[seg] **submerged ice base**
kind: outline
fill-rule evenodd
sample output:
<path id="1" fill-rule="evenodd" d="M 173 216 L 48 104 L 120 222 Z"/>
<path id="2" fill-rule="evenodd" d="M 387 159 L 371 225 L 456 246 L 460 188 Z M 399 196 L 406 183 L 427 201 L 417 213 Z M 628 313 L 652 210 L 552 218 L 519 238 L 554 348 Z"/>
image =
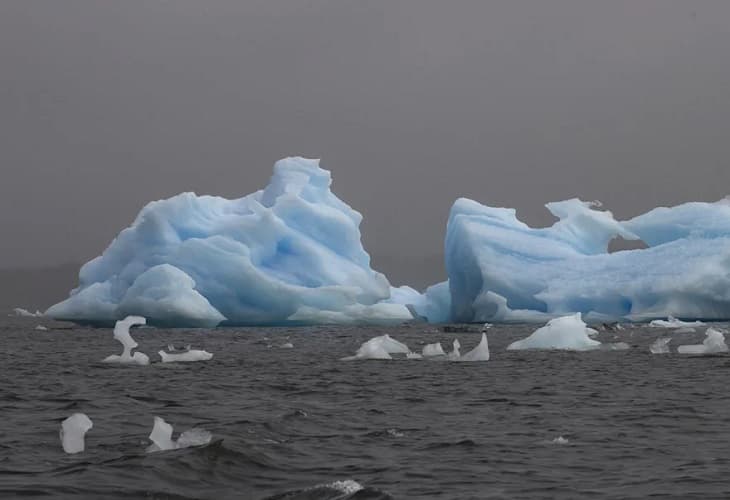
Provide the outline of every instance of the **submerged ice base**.
<path id="1" fill-rule="evenodd" d="M 131 226 L 121 232 L 102 255 L 85 264 L 79 274 L 79 285 L 66 300 L 49 308 L 46 314 L 52 318 L 87 323 L 107 324 L 131 314 L 145 316 L 150 324 L 171 327 L 212 327 L 219 324 L 234 325 L 341 324 L 399 323 L 414 318 L 405 304 L 385 303 L 390 297 L 391 288 L 387 278 L 370 267 L 370 259 L 362 245 L 359 227 L 362 216 L 332 193 L 330 172 L 319 167 L 318 160 L 287 158 L 276 163 L 271 181 L 265 189 L 235 200 L 184 193 L 166 200 L 152 202 L 143 208 Z"/>

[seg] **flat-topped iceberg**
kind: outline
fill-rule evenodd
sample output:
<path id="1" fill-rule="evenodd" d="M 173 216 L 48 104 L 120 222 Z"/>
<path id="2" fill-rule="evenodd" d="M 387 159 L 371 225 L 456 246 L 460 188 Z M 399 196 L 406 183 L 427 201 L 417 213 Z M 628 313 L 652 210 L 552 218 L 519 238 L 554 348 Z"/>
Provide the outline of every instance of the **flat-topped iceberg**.
<path id="1" fill-rule="evenodd" d="M 450 294 L 450 320 L 461 322 L 543 322 L 555 317 L 580 312 L 589 321 L 646 320 L 671 316 L 687 319 L 721 320 L 730 318 L 730 204 L 726 199 L 716 203 L 689 203 L 670 208 L 658 208 L 627 221 L 616 221 L 610 212 L 597 210 L 600 204 L 573 199 L 545 205 L 559 220 L 549 228 L 531 228 L 519 220 L 514 209 L 488 207 L 467 199 L 456 200 L 450 212 L 445 243 L 445 254 Z M 616 237 L 643 241 L 649 248 L 608 253 L 608 243 Z"/>
<path id="2" fill-rule="evenodd" d="M 162 326 L 211 327 L 222 323 L 230 325 L 268 325 L 330 323 L 399 323 L 413 318 L 406 305 L 383 302 L 390 298 L 390 285 L 385 276 L 371 269 L 369 256 L 362 246 L 359 228 L 362 216 L 332 193 L 330 172 L 319 167 L 318 161 L 301 158 L 287 158 L 276 163 L 271 181 L 265 189 L 239 199 L 228 199 L 184 193 L 165 200 L 152 202 L 143 208 L 131 226 L 123 230 L 102 254 L 81 267 L 79 285 L 66 300 L 49 308 L 46 314 L 53 318 L 79 322 L 109 324 L 128 315 L 145 316 L 150 324 Z"/>

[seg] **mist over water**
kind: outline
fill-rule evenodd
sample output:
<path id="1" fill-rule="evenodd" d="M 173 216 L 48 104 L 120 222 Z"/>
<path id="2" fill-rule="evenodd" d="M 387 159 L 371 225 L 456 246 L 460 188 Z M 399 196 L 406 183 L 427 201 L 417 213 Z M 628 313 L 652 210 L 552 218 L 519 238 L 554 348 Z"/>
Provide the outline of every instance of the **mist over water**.
<path id="1" fill-rule="evenodd" d="M 390 498 L 648 498 L 724 498 L 728 491 L 726 478 L 730 455 L 727 443 L 727 378 L 730 367 L 727 356 L 650 355 L 649 346 L 657 337 L 671 335 L 673 353 L 678 345 L 702 342 L 703 332 L 677 333 L 646 327 L 601 333 L 599 341 L 630 343 L 628 351 L 562 352 L 505 352 L 506 345 L 533 332 L 534 326 L 496 326 L 488 331 L 492 360 L 481 364 L 396 359 L 391 361 L 341 361 L 367 339 L 386 333 L 418 352 L 425 344 L 440 341 L 447 350 L 456 336 L 465 353 L 480 341 L 478 333 L 444 333 L 427 324 L 388 328 L 327 327 L 286 329 L 264 328 L 196 330 L 134 329 L 140 351 L 157 361 L 156 351 L 170 343 L 188 344 L 215 354 L 210 362 L 121 367 L 99 362 L 120 348 L 109 329 L 82 328 L 35 318 L 1 317 L 0 324 L 3 349 L 0 383 L 0 497 L 265 499 Z M 196 426 L 211 432 L 214 440 L 206 447 L 145 454 L 154 416 L 163 417 L 179 433 Z M 86 451 L 77 455 L 63 454 L 58 435 L 61 420 L 78 411 L 89 415 L 95 426 L 86 436 Z M 348 488 L 352 483 L 332 483 L 353 480 L 365 489 Z M 51 327 L 48 331 L 33 330 L 39 322 Z"/>

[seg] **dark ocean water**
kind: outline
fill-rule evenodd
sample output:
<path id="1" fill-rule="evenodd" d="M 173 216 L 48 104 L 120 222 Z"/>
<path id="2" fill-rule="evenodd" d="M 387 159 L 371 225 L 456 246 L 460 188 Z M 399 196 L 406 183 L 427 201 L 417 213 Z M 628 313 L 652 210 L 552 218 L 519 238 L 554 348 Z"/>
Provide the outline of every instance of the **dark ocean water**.
<path id="1" fill-rule="evenodd" d="M 156 352 L 171 342 L 204 348 L 216 356 L 209 362 L 112 367 L 99 361 L 120 349 L 110 330 L 70 327 L 33 330 L 44 319 L 3 317 L 0 328 L 0 498 L 29 497 L 64 498 L 345 499 L 428 498 L 432 499 L 539 498 L 730 498 L 730 356 L 650 355 L 648 345 L 666 331 L 644 328 L 601 334 L 601 341 L 630 343 L 630 350 L 586 352 L 506 352 L 505 346 L 535 329 L 528 326 L 496 326 L 488 332 L 493 360 L 482 364 L 408 360 L 341 362 L 367 339 L 387 332 L 419 352 L 423 344 L 440 341 L 446 349 L 457 336 L 465 353 L 480 340 L 478 333 L 439 333 L 434 327 L 417 325 L 394 328 L 340 328 L 178 330 L 144 329 L 132 331 L 142 350 L 157 362 Z M 146 454 L 154 416 L 164 417 L 179 432 L 198 426 L 213 432 L 213 442 L 204 447 Z M 59 423 L 74 412 L 85 412 L 95 424 L 86 437 L 86 452 L 66 456 L 59 443 Z M 676 335 L 672 345 L 701 342 L 701 331 Z M 552 441 L 561 436 L 568 440 L 564 445 Z M 293 349 L 278 347 L 289 340 Z"/>

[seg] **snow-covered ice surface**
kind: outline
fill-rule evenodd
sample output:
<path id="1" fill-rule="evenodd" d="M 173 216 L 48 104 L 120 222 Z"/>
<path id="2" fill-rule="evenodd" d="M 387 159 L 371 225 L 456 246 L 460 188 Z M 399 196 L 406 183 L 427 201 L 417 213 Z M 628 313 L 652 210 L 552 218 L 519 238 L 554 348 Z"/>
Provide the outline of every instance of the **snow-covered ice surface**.
<path id="1" fill-rule="evenodd" d="M 588 327 L 582 319 L 580 312 L 576 314 L 553 319 L 526 338 L 512 343 L 506 349 L 511 350 L 538 349 L 556 349 L 580 351 L 597 349 L 601 347 L 602 343 L 590 337 L 596 335 L 597 331 Z"/>
<path id="2" fill-rule="evenodd" d="M 211 327 L 221 323 L 229 325 L 338 324 L 400 323 L 414 318 L 405 305 L 389 302 L 391 287 L 385 276 L 371 269 L 369 256 L 362 246 L 359 227 L 362 216 L 332 193 L 330 172 L 319 167 L 318 161 L 295 157 L 278 161 L 267 188 L 239 199 L 228 199 L 184 193 L 165 200 L 152 202 L 143 208 L 131 226 L 122 231 L 102 254 L 84 265 L 79 272 L 79 285 L 66 300 L 45 311 L 49 317 L 80 322 L 108 324 L 129 314 L 145 316 L 151 325 L 164 326 Z"/>
<path id="3" fill-rule="evenodd" d="M 116 322 L 113 332 L 113 337 L 123 345 L 123 351 L 121 355 L 111 355 L 105 358 L 102 362 L 109 363 L 149 365 L 149 357 L 145 354 L 141 352 L 131 352 L 138 346 L 137 342 L 133 339 L 130 333 L 130 327 L 135 326 L 146 325 L 146 318 L 138 316 L 129 316 L 124 319 Z"/>
<path id="4" fill-rule="evenodd" d="M 725 340 L 723 331 L 711 327 L 706 330 L 706 336 L 702 344 L 690 345 L 680 345 L 677 350 L 678 353 L 683 354 L 711 354 L 724 353 L 728 352 L 728 347 Z"/>
<path id="5" fill-rule="evenodd" d="M 85 435 L 93 426 L 91 419 L 86 415 L 82 413 L 75 413 L 62 422 L 59 434 L 63 450 L 69 454 L 73 454 L 83 452 L 85 448 Z"/>
<path id="6" fill-rule="evenodd" d="M 546 204 L 548 210 L 560 220 L 548 228 L 531 228 L 519 220 L 514 209 L 488 207 L 467 199 L 458 199 L 450 211 L 445 242 L 447 270 L 451 295 L 451 320 L 463 322 L 543 322 L 553 317 L 579 312 L 589 321 L 644 320 L 673 316 L 683 318 L 718 320 L 730 318 L 730 239 L 730 204 L 724 200 L 716 203 L 688 203 L 670 208 L 658 208 L 627 221 L 616 221 L 610 212 L 598 210 L 596 204 L 574 199 Z M 650 248 L 607 253 L 608 243 L 616 236 L 629 240 L 642 239 Z"/>

